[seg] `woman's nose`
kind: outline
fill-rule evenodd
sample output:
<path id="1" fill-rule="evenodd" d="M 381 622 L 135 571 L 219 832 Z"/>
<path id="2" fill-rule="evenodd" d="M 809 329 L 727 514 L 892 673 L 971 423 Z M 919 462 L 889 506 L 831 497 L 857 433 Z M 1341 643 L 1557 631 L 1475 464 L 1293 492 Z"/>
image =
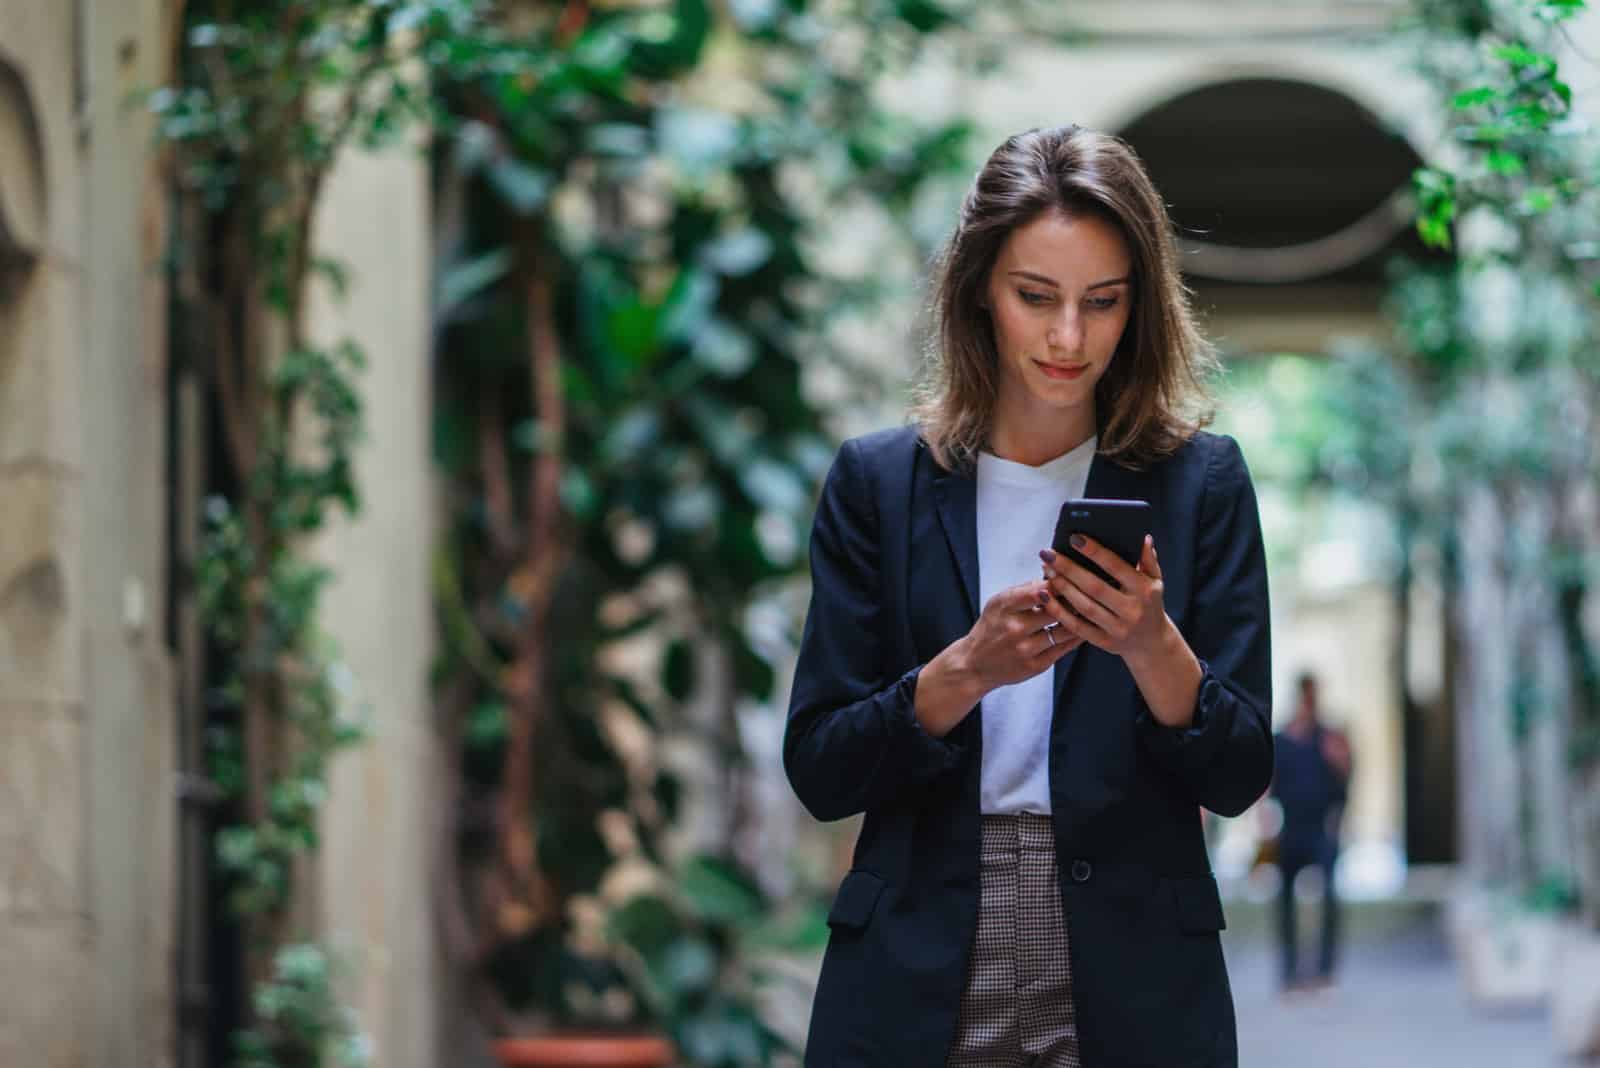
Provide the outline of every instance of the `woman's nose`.
<path id="1" fill-rule="evenodd" d="M 1081 324 L 1075 312 L 1067 311 L 1061 320 L 1051 326 L 1047 332 L 1047 343 L 1053 348 L 1076 352 L 1081 345 Z"/>

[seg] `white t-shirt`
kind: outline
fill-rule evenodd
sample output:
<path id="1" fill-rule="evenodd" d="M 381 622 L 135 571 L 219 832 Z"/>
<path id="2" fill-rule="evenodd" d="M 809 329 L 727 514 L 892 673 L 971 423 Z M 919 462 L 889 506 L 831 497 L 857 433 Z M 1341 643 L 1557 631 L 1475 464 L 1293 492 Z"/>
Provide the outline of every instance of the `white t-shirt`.
<path id="1" fill-rule="evenodd" d="M 1039 551 L 1050 546 L 1060 506 L 1066 499 L 1083 496 L 1098 437 L 1092 437 L 1076 448 L 1035 468 L 981 451 L 978 457 L 976 499 L 980 605 L 1004 588 L 1043 578 Z M 983 738 L 981 781 L 981 811 L 986 814 L 1026 812 L 1050 814 L 1048 747 L 1054 699 L 1054 671 L 1048 669 L 1021 682 L 992 690 L 981 702 Z"/>

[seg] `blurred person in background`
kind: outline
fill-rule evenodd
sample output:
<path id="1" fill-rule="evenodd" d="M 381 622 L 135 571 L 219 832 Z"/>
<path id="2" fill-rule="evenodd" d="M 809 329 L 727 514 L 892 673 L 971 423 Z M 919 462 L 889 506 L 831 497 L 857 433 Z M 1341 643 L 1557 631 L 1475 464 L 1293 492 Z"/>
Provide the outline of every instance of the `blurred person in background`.
<path id="1" fill-rule="evenodd" d="M 1280 870 L 1279 927 L 1282 990 L 1286 993 L 1323 989 L 1332 985 L 1338 947 L 1340 910 L 1334 877 L 1339 843 L 1339 827 L 1347 796 L 1352 764 L 1351 746 L 1345 735 L 1321 722 L 1316 676 L 1304 672 L 1297 680 L 1297 705 L 1291 721 L 1274 737 L 1275 771 L 1271 792 L 1282 810 L 1282 823 L 1277 838 L 1277 862 Z M 1311 977 L 1301 977 L 1298 962 L 1295 881 L 1307 866 L 1321 869 L 1323 888 L 1320 945 L 1317 970 Z"/>
<path id="2" fill-rule="evenodd" d="M 809 1066 L 997 1068 L 1151 1065 L 1232 1068 L 1238 1061 L 1233 1002 L 1218 935 L 1224 918 L 1197 807 L 1237 816 L 1265 791 L 1272 774 L 1267 570 L 1255 491 L 1236 441 L 1205 432 L 1199 410 L 1214 354 L 1193 323 L 1166 208 L 1133 151 L 1121 140 L 1072 125 L 1021 133 L 1000 144 L 978 173 L 938 265 L 932 371 L 909 425 L 845 441 L 824 483 L 809 543 L 813 588 L 797 663 L 784 741 L 785 770 L 799 798 L 819 820 L 865 814 L 852 862 L 834 900 L 804 1061 Z M 1051 547 L 1062 502 L 1082 496 L 1148 500 L 1151 530 L 1136 566 L 1079 534 L 1072 545 L 1111 575 L 1109 584 Z"/>

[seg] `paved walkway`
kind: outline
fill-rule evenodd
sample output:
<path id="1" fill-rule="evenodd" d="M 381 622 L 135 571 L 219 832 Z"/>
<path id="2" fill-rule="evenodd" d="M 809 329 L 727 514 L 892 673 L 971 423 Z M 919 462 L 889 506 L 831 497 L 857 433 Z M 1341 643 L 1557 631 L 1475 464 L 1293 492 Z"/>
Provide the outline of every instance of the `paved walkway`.
<path id="1" fill-rule="evenodd" d="M 1436 921 L 1413 915 L 1388 916 L 1375 925 L 1369 909 L 1347 914 L 1352 936 L 1335 990 L 1285 1001 L 1277 994 L 1276 967 L 1266 907 L 1229 903 L 1225 945 L 1238 1018 L 1241 1068 L 1579 1068 L 1555 1054 L 1544 1014 L 1488 1016 L 1470 1009 Z M 776 986 L 768 1020 L 797 1042 L 803 1041 L 818 959 L 789 960 L 782 968 L 794 981 Z"/>
<path id="2" fill-rule="evenodd" d="M 1241 1068 L 1525 1068 L 1572 1068 L 1554 1052 L 1545 1015 L 1488 1016 L 1471 1011 L 1437 928 L 1429 925 L 1386 940 L 1360 942 L 1349 949 L 1335 990 L 1287 1001 L 1278 996 L 1272 948 L 1256 933 L 1231 939 L 1226 945 L 1239 1025 Z"/>

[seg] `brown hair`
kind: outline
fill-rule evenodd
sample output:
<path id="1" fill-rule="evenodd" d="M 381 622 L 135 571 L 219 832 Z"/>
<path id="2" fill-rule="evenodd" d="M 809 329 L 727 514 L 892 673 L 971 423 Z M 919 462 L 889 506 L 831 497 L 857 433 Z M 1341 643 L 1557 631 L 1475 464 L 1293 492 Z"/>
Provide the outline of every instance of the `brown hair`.
<path id="1" fill-rule="evenodd" d="M 936 258 L 933 306 L 939 327 L 928 347 L 928 372 L 918 389 L 911 412 L 935 458 L 946 469 L 970 465 L 989 438 L 997 393 L 998 354 L 988 313 L 980 304 L 993 266 L 1010 232 L 1053 210 L 1069 216 L 1096 215 L 1119 228 L 1132 255 L 1132 309 L 1129 324 L 1095 392 L 1099 438 L 1097 451 L 1136 469 L 1174 453 L 1212 419 L 1206 380 L 1220 368 L 1213 347 L 1198 331 L 1181 276 L 1173 230 L 1164 205 L 1134 151 L 1120 139 L 1071 124 L 1049 129 L 1034 128 L 1010 137 L 992 153 L 962 201 L 958 225 Z"/>

